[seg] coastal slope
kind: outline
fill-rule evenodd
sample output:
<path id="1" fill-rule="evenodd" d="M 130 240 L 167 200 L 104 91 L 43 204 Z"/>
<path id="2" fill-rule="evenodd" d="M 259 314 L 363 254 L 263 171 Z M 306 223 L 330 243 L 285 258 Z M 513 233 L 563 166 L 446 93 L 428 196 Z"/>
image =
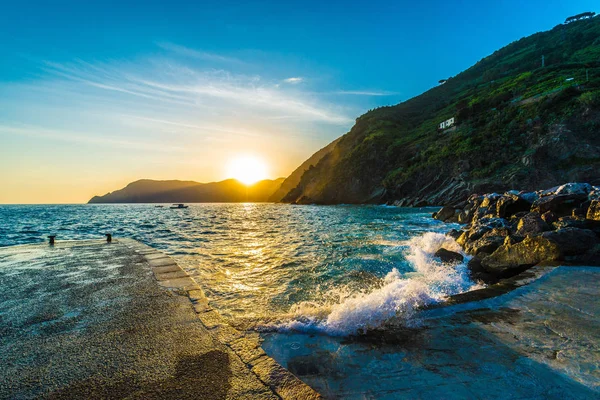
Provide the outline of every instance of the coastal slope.
<path id="1" fill-rule="evenodd" d="M 246 185 L 234 179 L 230 179 L 218 182 L 206 183 L 200 183 L 192 181 L 182 181 L 174 180 L 162 181 L 143 179 L 130 183 L 124 188 L 107 194 L 103 196 L 95 196 L 87 203 L 192 203 L 215 202 L 265 202 L 282 184 L 284 177 L 273 180 L 263 180 L 251 185 Z"/>
<path id="2" fill-rule="evenodd" d="M 370 203 L 392 203 L 404 206 L 455 204 L 465 200 L 469 194 L 508 190 L 514 187 L 529 190 L 575 181 L 599 184 L 600 159 L 600 17 L 557 26 L 549 31 L 538 33 L 509 44 L 458 75 L 441 81 L 439 86 L 398 105 L 371 110 L 357 119 L 356 124 L 311 168 L 305 170 L 298 184 L 283 197 L 284 202 L 307 204 Z M 447 126 L 439 127 L 447 120 Z"/>

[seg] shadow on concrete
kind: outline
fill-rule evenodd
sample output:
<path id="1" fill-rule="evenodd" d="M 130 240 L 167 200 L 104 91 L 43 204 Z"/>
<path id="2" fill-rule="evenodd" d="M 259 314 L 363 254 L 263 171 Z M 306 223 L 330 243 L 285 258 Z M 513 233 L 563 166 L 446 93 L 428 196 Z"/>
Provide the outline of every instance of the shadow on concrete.
<path id="1" fill-rule="evenodd" d="M 73 399 L 77 398 L 96 399 L 116 399 L 127 398 L 150 399 L 193 399 L 218 400 L 226 398 L 231 386 L 230 381 L 231 374 L 229 356 L 226 352 L 214 350 L 198 356 L 182 356 L 178 361 L 174 374 L 170 377 L 153 382 L 141 381 L 133 377 L 114 383 L 92 378 L 73 383 L 67 387 L 54 392 L 47 396 L 48 399 Z"/>

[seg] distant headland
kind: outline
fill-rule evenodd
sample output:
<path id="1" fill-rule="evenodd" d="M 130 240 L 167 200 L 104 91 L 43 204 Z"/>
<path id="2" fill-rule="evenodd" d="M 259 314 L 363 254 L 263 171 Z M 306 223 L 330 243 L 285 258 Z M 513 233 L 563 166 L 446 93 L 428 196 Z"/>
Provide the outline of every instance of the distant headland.
<path id="1" fill-rule="evenodd" d="M 202 183 L 191 181 L 142 179 L 129 184 L 124 188 L 106 194 L 102 196 L 95 196 L 87 202 L 91 204 L 108 203 L 179 203 L 183 202 L 194 203 L 225 202 L 266 202 L 281 185 L 284 179 L 279 178 L 274 180 L 262 180 L 251 185 L 246 185 L 234 179 L 230 179 L 218 182 Z"/>

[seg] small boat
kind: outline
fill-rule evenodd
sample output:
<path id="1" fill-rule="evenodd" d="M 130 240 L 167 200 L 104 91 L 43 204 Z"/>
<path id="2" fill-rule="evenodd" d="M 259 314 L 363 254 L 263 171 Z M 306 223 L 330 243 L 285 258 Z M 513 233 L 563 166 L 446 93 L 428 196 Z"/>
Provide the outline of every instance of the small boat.
<path id="1" fill-rule="evenodd" d="M 180 203 L 178 204 L 174 204 L 169 208 L 172 209 L 184 209 L 188 208 L 188 206 Z"/>
<path id="2" fill-rule="evenodd" d="M 165 206 L 161 205 L 156 205 L 155 208 L 162 208 Z"/>

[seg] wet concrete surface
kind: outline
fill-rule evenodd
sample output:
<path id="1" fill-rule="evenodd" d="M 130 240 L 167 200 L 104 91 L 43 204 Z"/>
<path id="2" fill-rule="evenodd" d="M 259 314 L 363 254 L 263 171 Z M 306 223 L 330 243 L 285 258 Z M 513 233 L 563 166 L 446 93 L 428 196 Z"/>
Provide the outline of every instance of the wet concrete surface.
<path id="1" fill-rule="evenodd" d="M 600 267 L 560 267 L 544 272 L 538 280 L 497 297 L 423 311 L 417 317 L 418 327 L 410 328 L 389 327 L 366 336 L 350 338 L 288 333 L 265 333 L 264 351 L 326 397 L 336 399 L 600 399 Z"/>
<path id="2" fill-rule="evenodd" d="M 20 246 L 0 248 L 0 397 L 6 399 L 49 398 L 53 399 L 96 398 L 182 399 L 275 399 L 279 397 L 249 369 L 231 349 L 218 341 L 200 321 L 189 299 L 158 286 L 147 259 L 118 241 L 109 244 L 90 242 L 59 243 L 55 246 Z"/>

